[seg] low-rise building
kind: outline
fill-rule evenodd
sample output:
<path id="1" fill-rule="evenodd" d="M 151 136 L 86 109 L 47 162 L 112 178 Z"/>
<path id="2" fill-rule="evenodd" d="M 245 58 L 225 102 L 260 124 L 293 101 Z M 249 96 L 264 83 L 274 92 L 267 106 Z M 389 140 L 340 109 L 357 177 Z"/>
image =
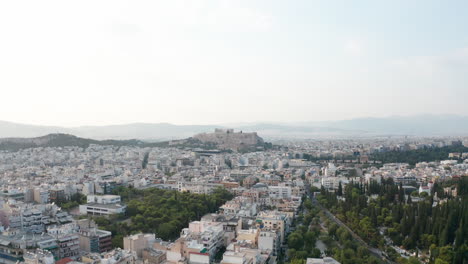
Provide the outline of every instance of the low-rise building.
<path id="1" fill-rule="evenodd" d="M 91 204 L 80 205 L 79 208 L 80 214 L 85 215 L 103 215 L 120 214 L 125 212 L 126 207 L 125 205 L 117 204 L 109 204 L 89 203 Z"/>
<path id="2" fill-rule="evenodd" d="M 88 195 L 87 198 L 87 203 L 91 203 L 108 204 L 116 204 L 121 202 L 121 197 L 118 195 Z"/>
<path id="3" fill-rule="evenodd" d="M 88 219 L 84 219 L 77 222 L 79 229 L 79 241 L 80 249 L 85 252 L 101 253 L 109 251 L 112 249 L 112 234 L 110 231 L 100 230 L 94 221 Z"/>
<path id="4" fill-rule="evenodd" d="M 158 250 L 151 248 L 147 248 L 142 251 L 142 259 L 144 263 L 153 264 L 160 264 L 166 261 L 166 252 L 164 251 Z"/>
<path id="5" fill-rule="evenodd" d="M 155 239 L 155 234 L 140 234 L 142 233 L 134 235 L 128 236 L 123 238 L 124 249 L 133 252 L 135 252 L 138 258 L 143 258 L 143 252 L 145 249 L 152 248 L 154 241 L 155 243 L 156 237 Z"/>
<path id="6" fill-rule="evenodd" d="M 37 249 L 33 251 L 27 251 L 24 255 L 24 263 L 27 264 L 54 264 L 55 262 L 54 257 L 52 253 L 46 250 L 38 249 Z"/>
<path id="7" fill-rule="evenodd" d="M 261 230 L 258 239 L 258 248 L 263 252 L 271 252 L 275 256 L 277 255 L 280 249 L 281 244 L 280 243 L 280 238 L 279 233 L 277 230 L 273 230 L 263 229 L 265 230 Z"/>
<path id="8" fill-rule="evenodd" d="M 257 216 L 256 221 L 257 225 L 260 229 L 266 228 L 269 230 L 278 230 L 280 235 L 280 243 L 283 244 L 286 234 L 289 233 L 290 219 L 287 214 L 282 212 L 276 211 L 261 211 Z"/>

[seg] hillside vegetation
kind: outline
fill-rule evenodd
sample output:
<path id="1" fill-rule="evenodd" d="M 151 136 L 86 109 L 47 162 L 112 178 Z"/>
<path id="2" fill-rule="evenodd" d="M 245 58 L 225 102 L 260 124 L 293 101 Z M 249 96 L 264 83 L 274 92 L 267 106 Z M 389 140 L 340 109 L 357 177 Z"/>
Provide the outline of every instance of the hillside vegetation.
<path id="1" fill-rule="evenodd" d="M 148 142 L 136 139 L 124 140 L 98 140 L 83 138 L 68 134 L 50 134 L 45 136 L 33 138 L 0 138 L 0 151 L 17 151 L 23 149 L 43 147 L 73 147 L 71 146 L 86 148 L 92 144 L 99 145 L 149 147 L 160 147 L 164 148 L 171 147 L 177 148 L 200 149 L 208 150 L 209 149 L 218 149 L 218 144 L 210 142 L 203 142 L 195 138 L 189 138 L 181 140 L 154 142 Z M 265 145 L 271 147 L 271 143 L 265 143 Z"/>

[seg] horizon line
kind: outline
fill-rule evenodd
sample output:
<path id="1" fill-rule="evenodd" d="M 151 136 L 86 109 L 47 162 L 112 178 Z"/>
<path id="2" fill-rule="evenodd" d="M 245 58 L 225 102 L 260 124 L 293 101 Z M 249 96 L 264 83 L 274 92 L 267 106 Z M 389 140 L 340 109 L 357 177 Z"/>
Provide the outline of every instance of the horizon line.
<path id="1" fill-rule="evenodd" d="M 47 127 L 52 127 L 72 129 L 75 128 L 98 127 L 113 126 L 136 125 L 162 125 L 185 126 L 219 126 L 221 127 L 253 125 L 265 124 L 286 125 L 292 126 L 297 125 L 311 123 L 331 122 L 348 121 L 363 119 L 378 119 L 401 118 L 406 118 L 430 116 L 435 117 L 461 117 L 459 118 L 468 117 L 467 115 L 444 113 L 441 114 L 425 113 L 420 114 L 406 115 L 397 115 L 375 116 L 364 116 L 351 118 L 341 119 L 314 120 L 294 121 L 257 121 L 241 122 L 211 123 L 186 124 L 186 123 L 159 122 L 155 122 L 137 121 L 121 123 L 87 125 L 54 125 L 23 122 L 13 121 L 2 119 L 0 122 L 18 125 L 23 125 Z"/>

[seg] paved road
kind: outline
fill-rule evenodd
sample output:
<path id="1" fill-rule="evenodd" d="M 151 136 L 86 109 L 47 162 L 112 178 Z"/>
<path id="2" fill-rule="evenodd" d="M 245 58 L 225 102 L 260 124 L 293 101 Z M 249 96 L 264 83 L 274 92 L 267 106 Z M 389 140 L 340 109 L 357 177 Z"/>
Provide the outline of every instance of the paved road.
<path id="1" fill-rule="evenodd" d="M 355 233 L 345 224 L 320 204 L 310 192 L 308 192 L 308 194 L 314 205 L 316 205 L 324 212 L 327 217 L 336 223 L 340 226 L 344 227 L 345 229 L 349 231 L 353 238 L 366 247 L 373 255 L 387 263 L 393 264 L 397 264 L 396 263 L 388 259 L 383 255 L 381 250 L 374 248 L 369 245 L 360 237 Z"/>

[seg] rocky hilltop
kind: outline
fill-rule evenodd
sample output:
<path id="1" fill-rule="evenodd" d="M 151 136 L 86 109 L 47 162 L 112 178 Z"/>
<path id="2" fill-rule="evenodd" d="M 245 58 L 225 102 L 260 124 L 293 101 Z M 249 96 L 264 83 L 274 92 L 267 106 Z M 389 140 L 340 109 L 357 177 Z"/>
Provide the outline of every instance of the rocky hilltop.
<path id="1" fill-rule="evenodd" d="M 256 132 L 246 133 L 241 132 L 236 132 L 232 129 L 215 129 L 214 133 L 201 133 L 192 137 L 204 143 L 211 143 L 216 144 L 219 149 L 228 149 L 236 151 L 246 151 L 264 148 L 264 140 L 258 136 Z"/>

